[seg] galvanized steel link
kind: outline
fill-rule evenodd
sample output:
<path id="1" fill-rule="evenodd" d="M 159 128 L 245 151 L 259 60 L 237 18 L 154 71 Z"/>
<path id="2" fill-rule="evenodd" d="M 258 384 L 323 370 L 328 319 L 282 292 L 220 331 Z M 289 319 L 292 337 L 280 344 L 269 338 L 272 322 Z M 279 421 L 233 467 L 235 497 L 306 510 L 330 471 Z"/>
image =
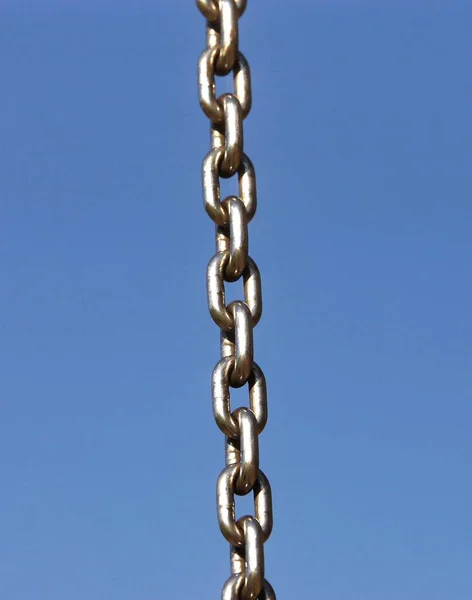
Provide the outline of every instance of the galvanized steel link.
<path id="1" fill-rule="evenodd" d="M 219 179 L 221 175 L 221 164 L 224 158 L 224 147 L 216 147 L 209 152 L 204 159 L 202 166 L 203 197 L 205 209 L 212 220 L 219 225 L 228 225 L 229 216 L 222 205 L 220 199 L 221 195 Z M 246 208 L 248 224 L 256 213 L 257 205 L 256 178 L 254 168 L 252 163 L 247 155 L 243 154 L 241 159 L 241 163 L 238 169 L 238 177 L 239 191 L 238 196 Z"/>
<path id="2" fill-rule="evenodd" d="M 231 94 L 223 94 L 220 100 L 224 114 L 224 135 L 222 135 L 224 142 L 224 153 L 220 168 L 221 177 L 230 178 L 238 169 L 241 162 L 243 151 L 243 124 L 242 107 L 237 97 Z"/>
<path id="3" fill-rule="evenodd" d="M 229 223 L 229 258 L 225 272 L 226 278 L 232 281 L 236 281 L 243 273 L 248 261 L 248 225 L 247 212 L 242 200 L 235 196 L 231 196 L 222 201 L 223 209 L 227 212 Z"/>
<path id="4" fill-rule="evenodd" d="M 257 430 L 257 422 L 254 413 L 246 407 L 240 407 L 234 411 L 233 415 L 237 420 L 239 428 L 239 439 L 226 438 L 226 462 L 227 466 L 239 465 L 239 472 L 235 484 L 235 492 L 239 495 L 246 495 L 252 490 L 257 480 L 259 472 L 259 442 Z"/>
<path id="5" fill-rule="evenodd" d="M 217 98 L 215 93 L 216 87 L 215 83 L 216 65 L 216 61 L 219 54 L 219 46 L 213 46 L 205 50 L 200 57 L 198 71 L 199 93 L 200 105 L 207 116 L 213 123 L 222 123 L 224 120 L 224 112 L 220 98 Z M 242 117 L 246 118 L 250 110 L 252 101 L 251 86 L 251 80 L 249 66 L 244 56 L 239 52 L 233 71 L 234 93 L 241 105 Z"/>
<path id="6" fill-rule="evenodd" d="M 234 0 L 220 0 L 219 10 L 220 9 L 218 33 L 218 42 L 219 52 L 216 63 L 216 73 L 219 75 L 227 75 L 234 67 L 237 56 L 239 42 L 238 21 L 238 12 Z"/>
<path id="7" fill-rule="evenodd" d="M 230 387 L 231 375 L 234 368 L 235 360 L 235 355 L 224 357 L 218 362 L 213 371 L 212 378 L 212 400 L 214 417 L 217 424 L 221 431 L 230 438 L 239 438 L 239 428 L 237 420 L 234 417 L 230 405 Z M 254 414 L 257 422 L 257 430 L 258 436 L 266 426 L 268 415 L 266 381 L 263 373 L 259 366 L 254 362 L 251 374 L 248 380 L 249 396 L 249 407 Z"/>
<path id="8" fill-rule="evenodd" d="M 229 597 L 244 600 L 255 600 L 259 598 L 264 586 L 264 561 L 262 531 L 259 523 L 254 517 L 246 516 L 241 519 L 245 540 L 244 546 L 240 548 L 235 546 L 231 546 L 231 562 L 233 575 L 227 581 L 223 589 L 222 598 Z"/>
<path id="9" fill-rule="evenodd" d="M 251 321 L 251 313 L 249 308 L 245 302 L 239 301 L 233 301 L 227 308 L 232 315 L 234 324 L 234 331 L 229 333 L 228 339 L 224 342 L 226 343 L 225 352 L 228 352 L 228 344 L 234 345 L 234 348 L 231 347 L 231 355 L 234 355 L 235 361 L 234 367 L 231 374 L 230 385 L 233 387 L 241 387 L 247 382 L 252 371 L 253 365 L 253 329 Z"/>
<path id="10" fill-rule="evenodd" d="M 245 541 L 245 559 L 244 585 L 241 593 L 242 600 L 256 600 L 262 590 L 264 582 L 264 563 L 263 540 L 262 528 L 258 520 L 250 516 L 246 516 L 241 519 Z"/>
<path id="11" fill-rule="evenodd" d="M 225 330 L 234 330 L 234 320 L 225 303 L 225 288 L 224 284 L 226 271 L 230 258 L 230 251 L 217 252 L 210 261 L 207 268 L 207 295 L 209 311 L 213 319 L 218 326 Z M 261 318 L 262 312 L 262 293 L 260 275 L 259 269 L 254 261 L 248 256 L 246 266 L 242 275 L 244 282 L 244 299 L 251 312 L 252 318 L 252 326 L 255 327 Z"/>
<path id="12" fill-rule="evenodd" d="M 235 516 L 235 503 L 236 485 L 239 475 L 239 464 L 234 464 L 224 469 L 220 474 L 217 484 L 217 496 L 218 518 L 220 529 L 224 536 L 232 545 L 239 546 L 243 546 L 245 539 L 240 520 L 236 521 Z M 259 470 L 258 477 L 252 490 L 254 497 L 255 516 L 261 526 L 264 542 L 268 539 L 271 533 L 273 524 L 272 498 L 270 485 L 267 478 L 261 470 Z"/>

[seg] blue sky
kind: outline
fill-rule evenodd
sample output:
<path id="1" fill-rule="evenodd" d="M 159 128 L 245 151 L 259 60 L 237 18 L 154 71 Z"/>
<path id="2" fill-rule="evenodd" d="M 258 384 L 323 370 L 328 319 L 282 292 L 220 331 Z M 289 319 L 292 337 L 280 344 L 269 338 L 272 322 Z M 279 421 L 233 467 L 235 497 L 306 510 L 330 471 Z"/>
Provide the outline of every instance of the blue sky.
<path id="1" fill-rule="evenodd" d="M 245 149 L 257 169 L 259 209 L 250 229 L 251 254 L 262 271 L 264 314 L 255 334 L 255 358 L 267 374 L 270 420 L 261 440 L 261 465 L 273 484 L 275 527 L 266 549 L 266 572 L 280 599 L 302 597 L 308 600 L 468 600 L 472 597 L 471 368 L 471 240 L 470 163 L 472 81 L 470 73 L 472 4 L 458 1 L 250 1 L 241 25 L 241 47 L 253 69 L 253 109 L 245 124 Z M 0 167 L 2 292 L 0 296 L 1 341 L 0 498 L 0 596 L 5 600 L 216 599 L 229 572 L 228 550 L 216 523 L 215 481 L 224 463 L 223 438 L 213 421 L 209 388 L 211 371 L 218 358 L 218 333 L 206 310 L 205 267 L 213 252 L 213 228 L 201 205 L 200 166 L 209 145 L 207 123 L 197 101 L 196 64 L 204 45 L 204 23 L 192 1 L 4 2 L 0 22 Z M 251 509 L 243 499 L 237 511 Z"/>

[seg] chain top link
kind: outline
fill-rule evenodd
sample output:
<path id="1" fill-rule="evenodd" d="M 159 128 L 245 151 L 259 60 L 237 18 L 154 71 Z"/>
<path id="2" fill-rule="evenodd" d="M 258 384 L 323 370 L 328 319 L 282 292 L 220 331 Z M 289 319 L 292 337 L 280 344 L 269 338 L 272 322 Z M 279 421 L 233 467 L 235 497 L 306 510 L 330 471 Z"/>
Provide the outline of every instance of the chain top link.
<path id="1" fill-rule="evenodd" d="M 198 85 L 200 106 L 210 121 L 212 148 L 204 159 L 202 171 L 203 195 L 205 210 L 216 226 L 216 252 L 207 267 L 207 285 L 208 305 L 211 316 L 220 329 L 221 358 L 214 368 L 212 378 L 212 397 L 214 418 L 219 428 L 226 437 L 226 466 L 217 479 L 217 513 L 220 530 L 230 544 L 231 575 L 223 587 L 221 600 L 277 600 L 274 591 L 264 576 L 264 544 L 270 536 L 273 524 L 272 497 L 269 481 L 259 467 L 259 437 L 267 422 L 267 393 L 264 373 L 254 361 L 253 330 L 262 316 L 261 278 L 258 267 L 248 253 L 249 245 L 248 226 L 257 210 L 256 178 L 253 164 L 244 152 L 243 123 L 251 108 L 252 96 L 249 64 L 239 49 L 239 20 L 246 8 L 246 0 L 196 0 L 197 7 L 207 20 L 207 45 L 198 62 Z M 235 497 L 252 493 L 254 498 L 254 516 L 236 517 Z M 250 406 L 231 409 L 230 388 L 238 388 L 247 385 Z M 244 299 L 225 304 L 225 284 L 243 280 Z M 221 200 L 220 178 L 238 178 L 237 194 Z M 216 96 L 215 77 L 231 74 L 234 92 Z"/>

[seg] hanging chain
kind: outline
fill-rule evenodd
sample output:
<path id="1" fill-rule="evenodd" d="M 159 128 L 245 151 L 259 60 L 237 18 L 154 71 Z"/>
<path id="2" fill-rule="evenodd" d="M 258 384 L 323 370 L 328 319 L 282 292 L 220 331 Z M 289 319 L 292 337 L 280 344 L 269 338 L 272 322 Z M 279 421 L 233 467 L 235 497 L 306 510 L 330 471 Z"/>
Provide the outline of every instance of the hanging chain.
<path id="1" fill-rule="evenodd" d="M 216 225 L 216 253 L 210 261 L 207 270 L 207 287 L 209 311 L 216 324 L 220 327 L 221 359 L 212 372 L 212 397 L 214 417 L 219 428 L 226 435 L 226 466 L 219 476 L 217 486 L 217 514 L 221 532 L 230 544 L 231 575 L 223 587 L 222 600 L 275 600 L 275 593 L 264 576 L 264 544 L 271 534 L 273 520 L 270 482 L 259 468 L 259 436 L 267 423 L 267 394 L 264 374 L 253 358 L 253 330 L 262 315 L 261 279 L 258 267 L 248 254 L 248 224 L 255 215 L 257 202 L 254 166 L 243 150 L 243 121 L 251 109 L 251 82 L 249 65 L 239 49 L 238 21 L 246 9 L 246 0 L 197 0 L 197 6 L 207 20 L 207 47 L 200 57 L 198 67 L 199 104 L 211 122 L 212 148 L 203 161 L 202 175 L 205 210 Z M 235 497 L 251 493 L 254 498 L 254 516 L 245 516 L 236 520 Z M 230 410 L 230 388 L 238 388 L 247 385 L 250 406 Z M 225 282 L 232 283 L 243 279 L 244 301 L 238 300 L 226 305 Z M 214 76 L 224 76 L 232 73 L 235 92 L 216 97 Z M 239 194 L 220 200 L 220 178 L 229 178 L 237 175 Z"/>

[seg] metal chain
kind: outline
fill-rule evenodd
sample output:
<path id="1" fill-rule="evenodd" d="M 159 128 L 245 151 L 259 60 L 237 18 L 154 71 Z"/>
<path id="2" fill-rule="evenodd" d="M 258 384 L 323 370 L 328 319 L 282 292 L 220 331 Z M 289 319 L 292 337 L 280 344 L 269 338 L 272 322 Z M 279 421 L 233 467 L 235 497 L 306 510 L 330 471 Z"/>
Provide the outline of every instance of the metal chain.
<path id="1" fill-rule="evenodd" d="M 207 270 L 207 288 L 209 311 L 216 324 L 220 327 L 221 359 L 212 372 L 212 397 L 214 417 L 219 428 L 226 435 L 226 466 L 219 476 L 217 486 L 217 514 L 221 531 L 230 544 L 231 575 L 223 587 L 222 600 L 276 600 L 275 592 L 264 576 L 264 544 L 271 534 L 273 522 L 271 488 L 268 480 L 259 467 L 259 436 L 267 423 L 267 394 L 264 374 L 253 358 L 253 330 L 262 315 L 261 279 L 258 267 L 248 254 L 248 225 L 254 216 L 257 208 L 255 169 L 243 149 L 243 121 L 251 109 L 251 82 L 249 65 L 239 48 L 238 22 L 246 8 L 246 0 L 197 0 L 198 9 L 207 20 L 207 47 L 200 57 L 198 67 L 199 104 L 211 122 L 212 148 L 204 159 L 202 172 L 204 205 L 207 212 L 216 225 L 216 253 L 210 261 Z M 236 519 L 235 496 L 253 492 L 255 516 L 246 516 Z M 231 410 L 230 388 L 238 388 L 248 384 L 249 406 Z M 238 300 L 226 305 L 225 282 L 235 282 L 243 278 L 244 301 Z M 238 193 L 220 201 L 220 178 L 229 178 L 237 175 Z M 233 78 L 234 92 L 216 96 L 215 77 L 231 74 Z"/>

